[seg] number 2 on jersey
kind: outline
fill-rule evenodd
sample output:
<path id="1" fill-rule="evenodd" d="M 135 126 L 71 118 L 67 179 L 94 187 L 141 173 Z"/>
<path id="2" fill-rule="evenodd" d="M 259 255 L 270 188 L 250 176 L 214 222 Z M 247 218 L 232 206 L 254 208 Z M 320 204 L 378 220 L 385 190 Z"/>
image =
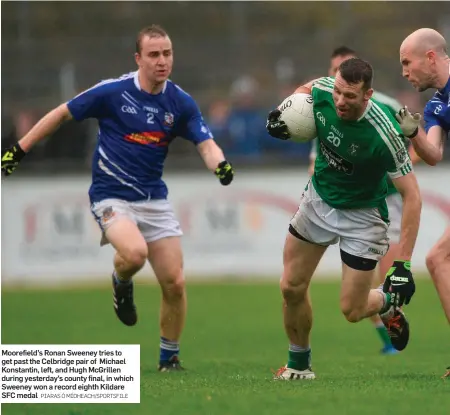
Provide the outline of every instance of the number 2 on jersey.
<path id="1" fill-rule="evenodd" d="M 150 124 L 154 124 L 154 113 L 150 112 L 148 112 L 147 115 L 147 123 Z"/>

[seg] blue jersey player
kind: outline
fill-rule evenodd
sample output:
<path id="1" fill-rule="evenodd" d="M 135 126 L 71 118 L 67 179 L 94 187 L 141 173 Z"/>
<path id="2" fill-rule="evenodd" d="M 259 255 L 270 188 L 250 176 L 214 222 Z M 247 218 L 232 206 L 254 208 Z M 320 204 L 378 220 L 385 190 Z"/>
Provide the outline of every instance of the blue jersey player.
<path id="1" fill-rule="evenodd" d="M 160 26 L 153 25 L 142 30 L 137 37 L 135 59 L 139 70 L 114 79 L 109 79 L 101 82 L 48 113 L 15 145 L 2 151 L 1 171 L 6 175 L 11 174 L 31 147 L 54 131 L 64 122 L 71 119 L 79 121 L 89 118 L 97 118 L 99 126 L 98 140 L 93 157 L 91 186 L 89 192 L 92 212 L 102 231 L 101 245 L 109 243 L 115 248 L 114 269 L 112 277 L 115 312 L 122 323 L 131 327 L 138 321 L 134 302 L 132 277 L 142 268 L 148 258 L 162 289 L 162 302 L 160 320 L 160 371 L 181 370 L 179 359 L 179 341 L 186 316 L 186 297 L 180 238 L 182 232 L 167 197 L 167 189 L 162 179 L 163 168 L 169 145 L 176 137 L 182 137 L 195 144 L 208 169 L 215 173 L 224 186 L 232 182 L 234 171 L 215 142 L 193 98 L 169 79 L 173 64 L 173 50 L 170 38 Z"/>
<path id="2" fill-rule="evenodd" d="M 417 90 L 421 92 L 431 88 L 437 89 L 434 95 L 427 103 L 424 110 L 425 132 L 421 134 L 417 129 L 421 118 L 420 114 L 412 114 L 405 108 L 400 111 L 398 118 L 404 133 L 411 138 L 412 143 L 418 155 L 426 162 L 431 165 L 435 165 L 443 158 L 444 143 L 450 133 L 450 61 L 447 51 L 447 45 L 443 35 L 432 29 L 422 28 L 409 35 L 403 42 L 400 48 L 400 59 L 403 70 L 403 75 Z M 427 256 L 426 261 L 427 266 L 439 296 L 447 318 L 450 324 L 450 226 L 448 226 L 440 240 L 434 245 Z M 450 368 L 448 368 L 445 376 L 450 376 Z"/>

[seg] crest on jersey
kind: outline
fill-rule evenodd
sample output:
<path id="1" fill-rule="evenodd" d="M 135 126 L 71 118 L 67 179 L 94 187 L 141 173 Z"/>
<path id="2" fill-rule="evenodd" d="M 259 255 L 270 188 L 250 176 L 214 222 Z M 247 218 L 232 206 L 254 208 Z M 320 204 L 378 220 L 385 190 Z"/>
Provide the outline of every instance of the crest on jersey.
<path id="1" fill-rule="evenodd" d="M 171 127 L 173 126 L 174 122 L 174 114 L 170 113 L 171 112 L 166 112 L 164 115 L 164 125 Z"/>
<path id="2" fill-rule="evenodd" d="M 103 225 L 104 225 L 110 221 L 115 215 L 115 213 L 112 207 L 110 206 L 106 208 L 105 208 L 102 213 L 102 217 L 101 220 Z"/>
<path id="3" fill-rule="evenodd" d="M 351 155 L 355 155 L 357 150 L 359 147 L 360 146 L 354 143 L 353 143 L 349 146 L 348 151 Z"/>
<path id="4" fill-rule="evenodd" d="M 408 156 L 406 148 L 402 148 L 396 152 L 396 157 L 399 163 L 404 163 Z"/>

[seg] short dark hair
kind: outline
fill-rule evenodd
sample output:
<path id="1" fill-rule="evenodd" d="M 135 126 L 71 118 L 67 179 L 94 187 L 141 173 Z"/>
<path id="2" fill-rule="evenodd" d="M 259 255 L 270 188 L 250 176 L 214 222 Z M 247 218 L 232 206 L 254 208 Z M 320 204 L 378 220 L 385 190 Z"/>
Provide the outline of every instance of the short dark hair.
<path id="1" fill-rule="evenodd" d="M 357 55 L 356 51 L 346 46 L 342 45 L 334 49 L 331 55 L 331 58 L 334 58 L 339 56 L 343 57 L 344 56 L 352 55 L 356 56 Z"/>
<path id="2" fill-rule="evenodd" d="M 363 81 L 363 89 L 366 91 L 372 87 L 373 73 L 373 69 L 371 65 L 367 62 L 359 58 L 349 58 L 341 63 L 338 69 L 338 71 L 342 77 L 347 83 L 352 84 L 357 84 Z"/>
<path id="3" fill-rule="evenodd" d="M 154 37 L 168 37 L 168 34 L 161 26 L 154 24 L 151 25 L 146 27 L 141 30 L 138 34 L 136 40 L 136 53 L 140 54 L 142 49 L 141 45 L 143 37 L 147 36 L 151 38 Z"/>

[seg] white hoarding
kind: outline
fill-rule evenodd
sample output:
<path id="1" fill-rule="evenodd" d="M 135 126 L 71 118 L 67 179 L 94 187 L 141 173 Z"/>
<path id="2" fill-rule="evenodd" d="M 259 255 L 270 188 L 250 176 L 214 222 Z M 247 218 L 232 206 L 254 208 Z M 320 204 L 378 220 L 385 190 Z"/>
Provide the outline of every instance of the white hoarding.
<path id="1" fill-rule="evenodd" d="M 169 197 L 184 232 L 183 242 L 187 277 L 214 278 L 227 276 L 280 278 L 282 268 L 282 250 L 290 218 L 295 213 L 299 199 L 308 178 L 305 170 L 286 170 L 241 172 L 238 168 L 235 180 L 229 187 L 221 187 L 216 178 L 207 172 L 194 174 L 168 175 L 165 179 L 169 188 Z M 3 182 L 3 192 L 9 196 L 2 201 L 2 282 L 12 284 L 54 284 L 100 279 L 105 281 L 112 269 L 113 249 L 109 246 L 99 248 L 100 232 L 90 212 L 87 192 L 91 178 L 54 177 L 45 179 L 9 180 Z M 414 270 L 425 271 L 425 255 L 450 221 L 450 187 L 445 184 L 450 178 L 450 172 L 444 167 L 433 168 L 422 166 L 416 169 L 424 200 L 420 232 L 413 260 Z M 318 269 L 318 275 L 338 275 L 340 271 L 339 246 L 333 246 L 326 253 Z M 148 264 L 140 274 L 143 278 L 153 274 Z"/>

